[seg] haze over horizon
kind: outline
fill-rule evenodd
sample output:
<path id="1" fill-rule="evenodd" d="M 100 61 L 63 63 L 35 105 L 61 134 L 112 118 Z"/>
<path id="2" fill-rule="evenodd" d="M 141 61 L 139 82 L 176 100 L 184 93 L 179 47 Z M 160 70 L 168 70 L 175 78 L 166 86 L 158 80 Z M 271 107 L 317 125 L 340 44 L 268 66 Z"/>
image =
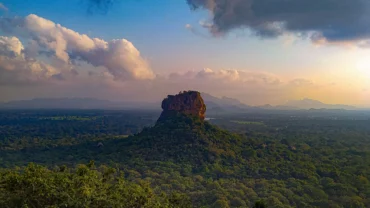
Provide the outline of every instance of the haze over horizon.
<path id="1" fill-rule="evenodd" d="M 359 0 L 350 1 L 340 0 L 335 4 L 330 1 L 315 1 L 309 5 L 303 4 L 285 5 L 283 1 L 267 4 L 265 0 L 259 2 L 252 0 L 229 1 L 224 5 L 219 4 L 219 0 L 191 0 L 183 1 L 163 0 L 161 5 L 150 0 L 130 1 L 114 1 L 105 14 L 86 12 L 95 1 L 82 1 L 74 0 L 67 4 L 62 0 L 39 0 L 25 3 L 21 0 L 0 0 L 0 101 L 29 99 L 43 97 L 90 97 L 108 100 L 156 101 L 168 94 L 174 94 L 184 90 L 195 90 L 209 93 L 216 96 L 227 96 L 251 105 L 282 104 L 288 100 L 308 98 L 331 104 L 344 104 L 370 108 L 370 31 L 367 26 L 370 22 L 370 3 Z M 294 15 L 303 12 L 305 15 Z M 243 8 L 243 12 L 235 8 Z M 331 18 L 324 18 L 329 14 Z"/>

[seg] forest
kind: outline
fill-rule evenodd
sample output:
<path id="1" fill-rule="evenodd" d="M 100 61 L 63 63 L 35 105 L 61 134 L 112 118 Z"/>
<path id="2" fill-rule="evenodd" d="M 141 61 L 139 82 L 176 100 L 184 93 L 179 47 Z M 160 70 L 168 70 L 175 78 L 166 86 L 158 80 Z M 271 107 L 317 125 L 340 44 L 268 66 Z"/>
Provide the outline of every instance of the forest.
<path id="1" fill-rule="evenodd" d="M 171 119 L 155 123 L 160 112 L 154 111 L 53 110 L 9 110 L 0 112 L 0 207 L 7 207 L 226 207 L 370 207 L 370 130 L 368 117 L 312 116 L 308 114 L 284 113 L 250 113 L 210 115 L 208 121 L 177 115 Z"/>

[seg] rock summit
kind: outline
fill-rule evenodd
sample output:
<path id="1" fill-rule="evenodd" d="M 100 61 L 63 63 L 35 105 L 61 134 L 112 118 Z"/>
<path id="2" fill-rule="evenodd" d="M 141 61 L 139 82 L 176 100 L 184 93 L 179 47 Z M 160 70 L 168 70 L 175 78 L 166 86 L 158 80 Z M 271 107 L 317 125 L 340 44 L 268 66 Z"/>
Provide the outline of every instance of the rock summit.
<path id="1" fill-rule="evenodd" d="M 161 106 L 163 110 L 161 115 L 159 119 L 160 120 L 166 119 L 166 118 L 179 113 L 183 114 L 187 116 L 196 117 L 200 118 L 203 121 L 205 117 L 206 107 L 204 101 L 199 92 L 195 91 L 183 91 L 176 95 L 169 95 L 162 101 L 162 105 Z"/>

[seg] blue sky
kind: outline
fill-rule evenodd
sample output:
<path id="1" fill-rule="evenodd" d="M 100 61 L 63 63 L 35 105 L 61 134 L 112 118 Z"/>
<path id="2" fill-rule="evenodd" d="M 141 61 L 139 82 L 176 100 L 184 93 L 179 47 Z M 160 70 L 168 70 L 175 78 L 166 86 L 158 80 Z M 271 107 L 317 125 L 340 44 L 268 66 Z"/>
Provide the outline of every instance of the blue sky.
<path id="1" fill-rule="evenodd" d="M 31 13 L 45 18 L 81 33 L 87 34 L 93 37 L 99 37 L 107 40 L 124 38 L 133 42 L 138 49 L 156 65 L 157 71 L 176 70 L 200 69 L 204 67 L 217 68 L 256 68 L 276 72 L 283 68 L 289 73 L 294 72 L 298 63 L 309 66 L 319 60 L 309 55 L 299 58 L 299 53 L 308 54 L 313 47 L 307 42 L 296 43 L 295 47 L 285 47 L 281 41 L 256 38 L 246 35 L 239 36 L 230 33 L 226 38 L 206 38 L 195 35 L 185 28 L 185 24 L 197 25 L 200 20 L 208 19 L 207 13 L 200 11 L 191 11 L 185 1 L 161 0 L 160 4 L 150 0 L 138 0 L 118 1 L 104 16 L 98 13 L 88 14 L 87 9 L 88 1 L 78 0 L 70 0 L 68 5 L 64 0 L 53 1 L 47 0 L 28 1 L 20 0 L 7 0 L 2 1 L 9 9 L 9 15 L 15 15 L 26 16 Z M 317 57 L 326 55 L 334 50 L 328 49 L 314 52 Z M 176 60 L 186 66 L 181 67 L 172 62 L 166 65 L 161 62 L 169 60 Z M 208 32 L 198 27 L 204 35 Z M 193 64 L 191 60 L 196 60 Z"/>
<path id="2" fill-rule="evenodd" d="M 159 1 L 147 0 L 138 0 L 116 1 L 106 14 L 95 13 L 91 14 L 87 13 L 88 0 L 1 0 L 0 2 L 7 7 L 9 11 L 2 11 L 1 16 L 11 18 L 18 16 L 25 17 L 30 14 L 34 14 L 45 19 L 82 34 L 86 34 L 92 38 L 96 37 L 108 41 L 114 39 L 128 39 L 140 52 L 142 57 L 147 60 L 155 74 L 163 76 L 172 73 L 184 73 L 190 70 L 198 71 L 207 68 L 214 70 L 243 70 L 278 76 L 282 81 L 287 83 L 295 79 L 303 79 L 321 86 L 341 83 L 340 89 L 348 89 L 354 80 L 361 78 L 350 91 L 343 94 L 356 91 L 358 99 L 352 103 L 358 105 L 370 102 L 364 98 L 364 94 L 370 86 L 368 81 L 370 74 L 367 70 L 370 66 L 367 60 L 369 53 L 368 49 L 351 48 L 345 47 L 339 44 L 315 45 L 308 39 L 302 39 L 292 34 L 275 38 L 257 37 L 250 34 L 250 30 L 246 29 L 244 33 L 241 29 L 231 30 L 223 38 L 213 37 L 209 31 L 199 25 L 199 20 L 211 21 L 210 13 L 206 10 L 191 11 L 185 1 L 164 0 Z M 336 89 L 326 89 L 325 93 L 319 93 L 316 87 L 294 92 L 289 91 L 289 95 L 275 99 L 271 102 L 282 102 L 286 99 L 297 99 L 308 97 L 323 100 L 330 103 L 345 102 L 344 96 L 340 95 L 328 99 L 328 93 L 332 93 Z M 186 28 L 187 23 L 191 25 L 200 35 L 195 34 Z M 258 98 L 258 102 L 247 100 L 251 103 L 262 103 L 271 101 Z M 241 92 L 235 92 L 233 97 L 243 95 Z M 222 93 L 212 92 L 220 95 Z M 265 96 L 270 96 L 268 92 Z M 229 93 L 230 90 L 223 93 Z"/>

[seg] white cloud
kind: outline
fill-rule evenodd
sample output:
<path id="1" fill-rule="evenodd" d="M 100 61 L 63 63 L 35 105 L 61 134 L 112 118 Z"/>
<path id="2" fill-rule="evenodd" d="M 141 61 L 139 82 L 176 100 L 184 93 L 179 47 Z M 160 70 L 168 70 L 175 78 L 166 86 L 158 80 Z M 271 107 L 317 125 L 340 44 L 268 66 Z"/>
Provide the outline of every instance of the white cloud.
<path id="1" fill-rule="evenodd" d="M 46 80 L 61 72 L 52 66 L 41 61 L 36 60 L 25 57 L 23 51 L 24 47 L 21 41 L 16 37 L 8 37 L 0 36 L 0 84 L 2 85 L 6 84 L 10 85 L 15 84 L 35 83 Z"/>
<path id="2" fill-rule="evenodd" d="M 20 40 L 16 37 L 8 37 L 0 36 L 0 55 L 7 54 L 5 55 L 19 56 L 24 49 L 24 47 Z"/>
<path id="3" fill-rule="evenodd" d="M 106 41 L 102 39 L 92 38 L 84 34 L 79 33 L 36 15 L 32 14 L 23 19 L 19 18 L 8 19 L 0 18 L 0 29 L 8 33 L 19 35 L 32 41 L 33 55 L 36 51 L 38 56 L 42 49 L 54 53 L 56 57 L 67 64 L 71 64 L 74 61 L 84 61 L 91 64 L 96 67 L 103 66 L 113 75 L 116 80 L 140 80 L 153 79 L 155 76 L 148 63 L 141 55 L 132 43 L 124 39 Z"/>
<path id="4" fill-rule="evenodd" d="M 282 83 L 279 77 L 273 74 L 263 72 L 243 70 L 229 69 L 214 70 L 209 68 L 204 68 L 203 70 L 197 71 L 189 71 L 182 74 L 178 73 L 174 73 L 169 76 L 172 78 L 185 79 L 195 79 L 205 81 L 213 81 L 227 83 L 252 84 L 273 85 L 277 85 Z"/>
<path id="5" fill-rule="evenodd" d="M 4 4 L 0 2 L 0 10 L 8 11 L 8 9 Z"/>
<path id="6" fill-rule="evenodd" d="M 237 70 L 223 70 L 215 71 L 209 68 L 205 68 L 197 73 L 197 77 L 205 79 L 212 79 L 224 81 L 235 81 L 240 80 L 241 76 L 240 78 L 239 71 Z"/>

